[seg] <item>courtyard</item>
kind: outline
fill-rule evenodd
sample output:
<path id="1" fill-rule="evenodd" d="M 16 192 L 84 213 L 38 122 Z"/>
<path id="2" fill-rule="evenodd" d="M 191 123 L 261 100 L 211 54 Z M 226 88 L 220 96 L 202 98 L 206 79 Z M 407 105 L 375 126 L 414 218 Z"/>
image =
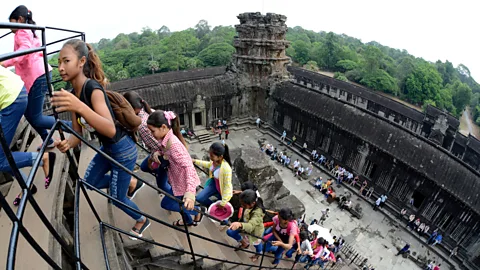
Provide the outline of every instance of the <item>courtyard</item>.
<path id="1" fill-rule="evenodd" d="M 305 222 L 309 223 L 314 219 L 319 219 L 321 210 L 330 208 L 330 214 L 323 226 L 332 229 L 332 235 L 340 236 L 359 253 L 368 260 L 367 264 L 371 264 L 376 269 L 407 270 L 422 269 L 411 260 L 396 255 L 399 249 L 407 243 L 411 245 L 411 253 L 423 255 L 442 264 L 441 269 L 449 269 L 447 263 L 443 262 L 425 246 L 426 242 L 421 242 L 414 237 L 400 225 L 392 221 L 379 211 L 374 211 L 371 205 L 353 193 L 352 198 L 353 204 L 360 203 L 363 209 L 363 217 L 359 220 L 346 211 L 341 211 L 335 202 L 329 205 L 323 198 L 319 192 L 314 190 L 307 180 L 298 180 L 293 174 L 291 170 L 284 167 L 275 161 L 271 161 L 284 181 L 284 185 L 294 195 L 304 203 L 306 210 Z M 258 139 L 265 138 L 276 147 L 280 145 L 279 141 L 266 134 L 262 133 L 255 129 L 250 130 L 232 131 L 226 142 L 231 149 L 246 147 L 258 147 Z M 190 152 L 200 157 L 204 155 L 209 144 L 192 143 L 189 148 Z M 330 177 L 318 168 L 314 168 L 311 178 L 321 177 L 325 180 Z M 304 166 L 308 164 L 307 160 L 301 157 L 289 149 L 288 153 L 292 156 L 292 162 L 298 158 Z M 344 186 L 340 187 L 335 186 L 338 195 L 348 191 Z M 278 149 L 285 149 L 285 144 Z M 309 193 L 314 194 L 313 198 Z"/>

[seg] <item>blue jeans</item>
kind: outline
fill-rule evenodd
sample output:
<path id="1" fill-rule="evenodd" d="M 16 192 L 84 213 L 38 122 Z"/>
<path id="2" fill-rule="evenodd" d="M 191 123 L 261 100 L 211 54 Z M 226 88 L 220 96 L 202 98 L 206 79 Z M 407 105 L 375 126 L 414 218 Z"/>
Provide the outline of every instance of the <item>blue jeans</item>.
<path id="1" fill-rule="evenodd" d="M 298 244 L 296 243 L 295 242 L 292 246 L 292 248 L 286 252 L 286 256 L 287 258 L 291 258 L 293 254 L 294 253 L 295 253 L 298 247 Z"/>
<path id="2" fill-rule="evenodd" d="M 36 131 L 41 136 L 42 140 L 45 140 L 48 134 L 47 130 L 52 128 L 56 121 L 53 116 L 47 116 L 43 115 L 43 109 L 45 96 L 48 90 L 47 80 L 45 74 L 36 79 L 29 91 L 28 96 L 28 104 L 25 113 L 24 113 L 27 120 Z M 64 121 L 68 126 L 72 127 L 71 121 Z M 52 78 L 51 72 L 48 73 L 51 80 L 51 76 Z M 53 140 L 47 143 L 49 144 L 53 143 Z"/>
<path id="3" fill-rule="evenodd" d="M 161 207 L 167 210 L 176 212 L 180 212 L 180 207 L 179 203 L 172 199 L 166 196 L 162 199 L 161 203 Z M 194 216 L 198 214 L 196 211 L 192 210 L 187 210 L 183 207 L 184 213 L 184 217 L 187 224 L 192 224 L 193 220 L 191 216 Z M 164 190 L 171 195 L 173 195 L 173 191 L 170 185 L 167 183 L 168 187 L 169 188 Z M 174 196 L 178 199 L 183 200 L 183 196 Z M 194 208 L 198 210 L 201 209 L 197 206 Z"/>
<path id="4" fill-rule="evenodd" d="M 226 233 L 227 233 L 227 235 L 234 239 L 238 242 L 240 242 L 242 239 L 242 237 L 240 233 L 240 230 L 234 230 L 228 229 Z M 261 254 L 263 249 L 263 242 L 259 242 L 261 243 L 257 245 L 254 245 L 255 249 L 257 254 Z"/>
<path id="5" fill-rule="evenodd" d="M 214 202 L 209 197 L 214 196 L 221 200 L 221 196 L 219 192 L 216 187 L 215 180 L 213 179 L 209 179 L 201 192 L 196 195 L 196 201 L 203 205 L 207 207 L 208 207 Z"/>
<path id="6" fill-rule="evenodd" d="M 149 156 L 142 161 L 142 162 L 140 167 L 142 171 L 154 174 L 156 177 L 157 187 L 161 189 L 162 190 L 166 191 L 171 188 L 169 184 L 168 183 L 168 178 L 167 171 L 163 168 L 159 166 L 159 167 L 153 170 L 149 168 L 148 163 Z"/>
<path id="7" fill-rule="evenodd" d="M 24 87 L 19 94 L 15 101 L 11 104 L 5 108 L 0 111 L 0 124 L 3 130 L 7 145 L 10 145 L 19 123 L 27 107 L 28 98 L 26 88 Z M 12 155 L 18 169 L 32 166 L 34 161 L 38 155 L 37 153 L 27 152 L 13 152 Z M 4 151 L 2 150 L 0 153 L 0 171 L 5 172 L 12 174 L 13 172 L 6 158 Z M 26 180 L 26 177 L 21 170 L 20 172 L 24 179 L 21 180 Z"/>
<path id="8" fill-rule="evenodd" d="M 284 249 L 283 247 L 279 246 L 272 246 L 271 242 L 273 241 L 277 241 L 276 237 L 272 234 L 266 241 L 267 241 L 266 246 L 266 252 L 270 251 L 274 251 L 275 253 L 275 259 L 273 262 L 273 264 L 277 264 L 279 263 L 283 253 Z M 260 245 L 260 254 L 263 250 L 263 245 Z"/>
<path id="9" fill-rule="evenodd" d="M 109 188 L 109 194 L 113 197 L 135 209 L 140 210 L 134 202 L 127 198 L 127 193 L 131 178 L 130 174 L 110 162 L 104 157 L 97 153 L 89 164 L 84 177 L 86 182 L 99 189 Z M 137 157 L 137 150 L 136 145 L 129 136 L 125 136 L 114 144 L 104 144 L 101 148 L 101 150 L 128 169 L 133 171 Z M 143 216 L 115 202 L 112 203 L 135 220 L 140 222 L 144 220 Z M 107 174 L 110 170 L 111 174 Z"/>

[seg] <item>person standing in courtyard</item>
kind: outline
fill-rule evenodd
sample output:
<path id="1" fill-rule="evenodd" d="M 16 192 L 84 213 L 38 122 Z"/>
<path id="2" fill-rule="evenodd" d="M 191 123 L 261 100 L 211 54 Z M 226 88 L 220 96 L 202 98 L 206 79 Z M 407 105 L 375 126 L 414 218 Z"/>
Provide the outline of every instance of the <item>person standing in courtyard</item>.
<path id="1" fill-rule="evenodd" d="M 229 129 L 226 129 L 225 132 L 225 139 L 228 140 L 228 136 L 230 132 L 229 133 Z"/>
<path id="2" fill-rule="evenodd" d="M 256 120 L 257 129 L 258 128 L 260 128 L 261 120 L 259 116 Z"/>
<path id="3" fill-rule="evenodd" d="M 281 142 L 284 143 L 287 135 L 286 130 L 284 130 L 280 138 Z"/>

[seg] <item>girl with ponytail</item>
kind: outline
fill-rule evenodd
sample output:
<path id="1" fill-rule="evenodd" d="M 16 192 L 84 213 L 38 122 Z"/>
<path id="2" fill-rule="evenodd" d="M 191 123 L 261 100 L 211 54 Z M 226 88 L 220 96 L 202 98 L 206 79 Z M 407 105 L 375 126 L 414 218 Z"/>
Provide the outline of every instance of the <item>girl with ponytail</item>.
<path id="1" fill-rule="evenodd" d="M 55 124 L 55 120 L 53 116 L 47 116 L 43 115 L 43 108 L 45 96 L 49 87 L 46 76 L 52 77 L 51 72 L 52 68 L 48 65 L 48 71 L 45 71 L 43 52 L 37 52 L 7 60 L 0 64 L 4 67 L 9 67 L 14 66 L 16 74 L 20 76 L 24 83 L 28 94 L 28 103 L 24 114 L 27 120 L 38 133 L 44 141 L 48 134 L 47 129 L 50 129 Z M 41 47 L 41 42 L 37 37 L 34 30 L 18 29 L 11 29 L 15 35 L 14 40 L 14 51 L 36 48 Z M 35 24 L 32 18 L 32 13 L 25 5 L 20 5 L 12 12 L 9 18 L 10 22 L 14 23 Z M 53 148 L 54 144 L 53 139 L 46 143 L 48 148 Z M 67 124 L 71 125 L 69 121 Z"/>
<path id="2" fill-rule="evenodd" d="M 262 253 L 262 242 L 261 238 L 264 232 L 263 220 L 265 213 L 265 209 L 263 205 L 263 200 L 257 196 L 257 192 L 251 189 L 247 189 L 240 194 L 240 201 L 242 208 L 246 209 L 244 216 L 244 222 L 233 222 L 227 231 L 227 235 L 233 238 L 239 243 L 238 247 L 243 249 L 248 248 L 250 244 L 254 245 L 257 254 L 250 257 L 255 262 Z M 259 236 L 259 238 L 248 235 L 247 239 L 242 237 L 240 233 L 240 229 L 249 234 Z"/>
<path id="3" fill-rule="evenodd" d="M 72 93 L 62 89 L 53 93 L 52 104 L 58 112 L 71 111 L 73 128 L 78 133 L 82 134 L 82 129 L 87 129 L 98 137 L 102 145 L 101 150 L 130 170 L 133 171 L 137 157 L 137 149 L 135 143 L 123 128 L 115 124 L 115 116 L 111 107 L 104 88 L 107 82 L 102 68 L 101 61 L 90 45 L 78 39 L 67 41 L 59 52 L 58 69 L 63 80 L 70 82 L 73 87 Z M 134 202 L 127 198 L 127 194 L 131 178 L 130 174 L 115 165 L 101 155 L 97 153 L 89 164 L 84 177 L 86 182 L 100 189 L 109 188 L 111 196 L 115 198 L 134 209 L 140 209 Z M 119 204 L 112 202 L 137 222 L 131 230 L 131 238 L 142 237 L 144 231 L 151 223 L 146 217 Z M 80 140 L 73 135 L 66 140 L 54 143 L 62 153 L 80 144 Z"/>
<path id="4" fill-rule="evenodd" d="M 168 193 L 183 201 L 185 210 L 183 218 L 186 222 L 187 226 L 196 226 L 204 216 L 192 209 L 196 208 L 198 212 L 200 208 L 194 206 L 195 202 L 196 187 L 200 184 L 200 181 L 189 154 L 186 147 L 186 143 L 180 132 L 180 124 L 179 119 L 175 113 L 171 111 L 156 110 L 148 116 L 147 125 L 154 138 L 158 140 L 160 151 L 153 152 L 149 158 L 149 164 L 157 164 L 157 166 L 168 165 L 168 169 L 167 173 L 168 179 L 168 183 L 160 183 L 165 186 L 164 190 Z M 166 196 L 162 200 L 161 207 L 170 211 L 180 212 L 180 205 L 174 200 Z M 172 224 L 178 226 L 185 226 L 181 218 Z M 157 183 L 161 182 L 157 177 Z M 191 216 L 196 216 L 193 220 Z"/>
<path id="5" fill-rule="evenodd" d="M 197 165 L 209 169 L 209 178 L 206 183 L 203 190 L 197 195 L 197 201 L 204 206 L 209 207 L 213 203 L 210 199 L 211 195 L 221 199 L 220 207 L 225 206 L 230 200 L 233 194 L 232 175 L 231 163 L 228 146 L 219 142 L 214 142 L 209 149 L 210 161 L 205 161 L 196 159 L 192 161 Z"/>

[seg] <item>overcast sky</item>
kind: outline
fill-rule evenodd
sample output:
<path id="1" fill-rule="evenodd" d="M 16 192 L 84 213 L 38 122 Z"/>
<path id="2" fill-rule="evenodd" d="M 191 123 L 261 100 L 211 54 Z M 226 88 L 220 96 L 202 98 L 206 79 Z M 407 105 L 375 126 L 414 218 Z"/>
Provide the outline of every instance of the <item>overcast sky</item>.
<path id="1" fill-rule="evenodd" d="M 207 20 L 211 26 L 222 25 L 234 25 L 238 23 L 237 14 L 245 12 L 272 12 L 287 15 L 287 25 L 291 27 L 298 26 L 315 31 L 332 31 L 339 34 L 343 33 L 360 39 L 364 42 L 375 41 L 394 48 L 405 49 L 413 55 L 433 62 L 439 59 L 443 61 L 448 59 L 456 66 L 461 63 L 467 66 L 476 80 L 480 83 L 480 39 L 478 35 L 480 22 L 480 2 L 473 0 L 441 1 L 425 0 L 406 0 L 400 1 L 372 0 L 314 1 L 298 0 L 294 1 L 278 0 L 194 0 L 154 1 L 150 0 L 124 1 L 93 0 L 71 1 L 50 0 L 46 1 L 35 0 L 11 1 L 1 0 L 0 21 L 7 21 L 12 10 L 19 4 L 25 4 L 33 13 L 33 18 L 39 25 L 52 26 L 84 31 L 89 42 L 97 42 L 102 38 L 113 38 L 118 34 L 138 31 L 147 26 L 155 30 L 166 24 L 172 31 L 182 30 L 194 26 L 201 19 Z M 0 40 L 0 54 L 13 50 L 13 37 L 11 35 Z M 47 32 L 47 42 L 60 38 L 58 33 Z M 0 30 L 0 34 L 4 34 L 7 30 Z"/>

